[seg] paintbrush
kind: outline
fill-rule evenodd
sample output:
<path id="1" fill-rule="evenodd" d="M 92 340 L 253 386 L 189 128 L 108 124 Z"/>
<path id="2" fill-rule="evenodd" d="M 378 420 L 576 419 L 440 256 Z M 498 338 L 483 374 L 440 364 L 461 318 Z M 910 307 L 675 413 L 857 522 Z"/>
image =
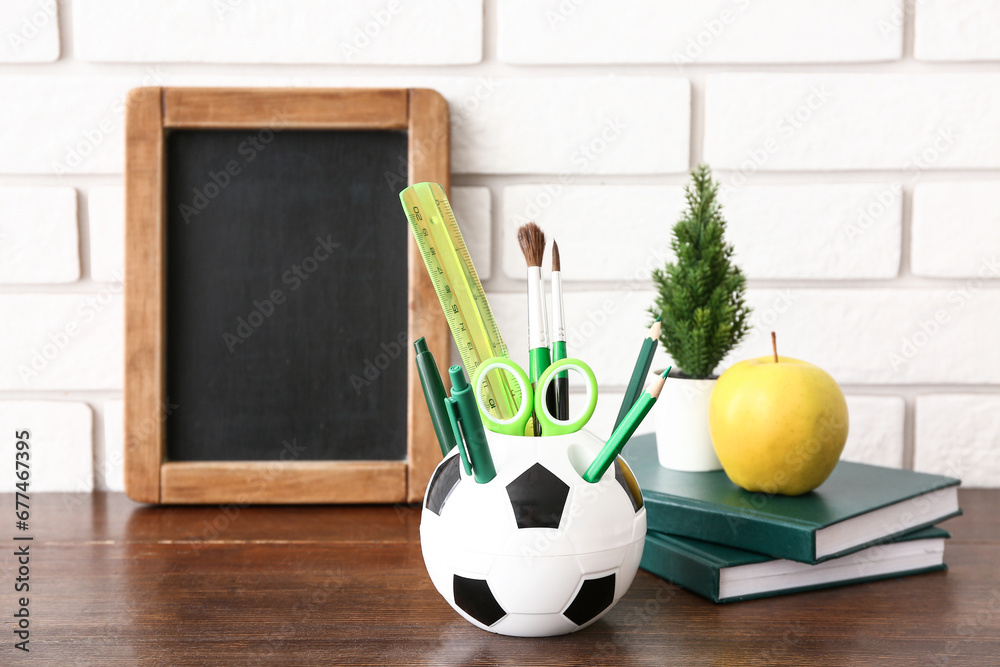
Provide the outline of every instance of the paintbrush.
<path id="1" fill-rule="evenodd" d="M 517 239 L 527 264 L 528 328 L 529 356 L 529 378 L 534 386 L 541 375 L 551 362 L 551 357 L 547 339 L 545 310 L 541 274 L 541 265 L 545 248 L 545 236 L 535 223 L 531 222 L 518 228 Z M 538 420 L 534 419 L 534 436 L 541 435 Z"/>
<path id="2" fill-rule="evenodd" d="M 561 281 L 561 262 L 558 244 L 553 239 L 552 254 L 551 288 L 552 298 L 553 334 L 551 358 L 553 362 L 567 358 L 565 314 Z M 568 372 L 558 373 L 547 398 L 549 402 L 549 411 L 559 419 L 564 420 L 569 420 L 569 387 Z"/>

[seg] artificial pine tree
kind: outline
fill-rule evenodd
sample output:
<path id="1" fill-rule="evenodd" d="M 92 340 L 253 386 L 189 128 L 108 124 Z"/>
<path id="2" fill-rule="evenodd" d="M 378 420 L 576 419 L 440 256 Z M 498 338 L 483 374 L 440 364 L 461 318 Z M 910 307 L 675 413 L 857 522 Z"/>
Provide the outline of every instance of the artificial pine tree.
<path id="1" fill-rule="evenodd" d="M 708 378 L 727 353 L 741 341 L 749 330 L 748 320 L 751 310 L 744 302 L 745 278 L 740 269 L 732 263 L 733 248 L 724 240 L 725 224 L 717 197 L 719 183 L 713 182 L 708 165 L 700 165 L 691 172 L 693 182 L 685 188 L 687 209 L 681 219 L 674 225 L 671 245 L 677 260 L 653 271 L 652 275 L 658 294 L 650 314 L 661 317 L 661 343 L 683 373 L 694 378 Z"/>

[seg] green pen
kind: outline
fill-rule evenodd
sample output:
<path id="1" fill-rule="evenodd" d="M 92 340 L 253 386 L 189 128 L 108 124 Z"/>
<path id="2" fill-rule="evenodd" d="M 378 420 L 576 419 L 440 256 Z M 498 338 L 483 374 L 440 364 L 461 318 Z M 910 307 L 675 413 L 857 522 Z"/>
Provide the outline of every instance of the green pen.
<path id="1" fill-rule="evenodd" d="M 670 367 L 664 373 L 650 384 L 627 413 L 621 423 L 615 430 L 583 475 L 584 480 L 590 483 L 599 481 L 646 416 L 659 396 Z"/>
<path id="2" fill-rule="evenodd" d="M 449 417 L 466 473 L 473 475 L 477 483 L 486 483 L 495 478 L 496 473 L 476 399 L 472 388 L 469 384 L 461 365 L 450 366 L 449 372 L 452 384 L 451 395 L 445 402 Z"/>
<path id="3" fill-rule="evenodd" d="M 425 338 L 421 337 L 414 342 L 416 364 L 428 411 L 443 455 L 447 455 L 450 450 L 456 446 L 452 429 L 449 423 L 448 411 L 444 403 L 447 396 L 444 385 L 433 355 L 428 349 Z"/>

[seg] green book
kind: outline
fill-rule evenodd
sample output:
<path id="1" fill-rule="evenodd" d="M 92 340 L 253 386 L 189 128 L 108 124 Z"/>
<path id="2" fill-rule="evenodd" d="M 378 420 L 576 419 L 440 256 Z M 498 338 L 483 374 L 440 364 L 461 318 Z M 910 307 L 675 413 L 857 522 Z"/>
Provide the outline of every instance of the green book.
<path id="1" fill-rule="evenodd" d="M 842 461 L 823 485 L 809 493 L 794 497 L 747 492 L 733 484 L 723 472 L 678 472 L 659 466 L 654 435 L 644 435 L 632 439 L 621 453 L 632 469 L 644 496 L 649 530 L 713 542 L 789 560 L 814 563 L 841 556 L 960 514 L 957 493 L 958 479 L 941 476 Z"/>
<path id="2" fill-rule="evenodd" d="M 943 558 L 944 542 L 949 536 L 946 531 L 932 527 L 909 533 L 891 542 L 869 547 L 851 554 L 812 565 L 768 556 L 698 540 L 652 532 L 647 533 L 644 551 L 640 565 L 643 569 L 716 602 L 730 602 L 804 591 L 946 569 Z"/>

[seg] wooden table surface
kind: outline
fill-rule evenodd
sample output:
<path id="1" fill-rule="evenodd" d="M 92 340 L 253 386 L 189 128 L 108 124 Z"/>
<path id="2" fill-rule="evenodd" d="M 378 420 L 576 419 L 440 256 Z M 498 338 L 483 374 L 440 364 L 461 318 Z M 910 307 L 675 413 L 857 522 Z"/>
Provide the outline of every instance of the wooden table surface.
<path id="1" fill-rule="evenodd" d="M 1000 664 L 1000 490 L 962 490 L 959 497 L 966 514 L 944 524 L 953 534 L 944 551 L 950 571 L 728 605 L 716 605 L 641 571 L 626 596 L 600 621 L 577 634 L 545 639 L 507 638 L 480 631 L 461 619 L 435 591 L 424 570 L 418 541 L 419 507 L 145 507 L 117 494 L 35 494 L 31 501 L 30 658 L 35 664 L 213 665 L 242 664 L 489 665 L 728 665 L 995 665 Z M 11 535 L 3 549 L 0 609 L 6 620 L 0 665 L 21 664 L 27 656 L 14 648 L 12 615 L 18 598 L 12 589 L 17 567 Z M 6 494 L 3 506 L 13 514 L 13 496 Z"/>

